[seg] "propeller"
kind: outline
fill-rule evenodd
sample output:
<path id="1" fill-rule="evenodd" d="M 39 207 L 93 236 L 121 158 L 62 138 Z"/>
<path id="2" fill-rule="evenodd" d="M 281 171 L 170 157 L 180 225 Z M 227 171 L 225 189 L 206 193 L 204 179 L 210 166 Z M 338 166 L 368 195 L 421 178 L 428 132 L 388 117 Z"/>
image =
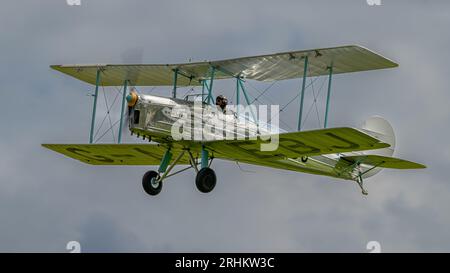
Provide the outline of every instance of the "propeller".
<path id="1" fill-rule="evenodd" d="M 126 131 L 130 128 L 130 121 L 131 117 L 134 107 L 139 99 L 139 95 L 133 83 L 135 83 L 139 78 L 141 72 L 134 70 L 132 71 L 128 71 L 125 76 L 124 80 L 128 80 L 128 87 L 126 91 L 129 91 L 126 95 L 127 106 L 127 110 L 125 114 L 125 121 L 122 127 L 122 135 L 125 135 Z M 142 64 L 143 54 L 143 47 L 134 47 L 136 48 L 131 48 L 123 52 L 121 55 L 122 62 L 125 64 Z"/>

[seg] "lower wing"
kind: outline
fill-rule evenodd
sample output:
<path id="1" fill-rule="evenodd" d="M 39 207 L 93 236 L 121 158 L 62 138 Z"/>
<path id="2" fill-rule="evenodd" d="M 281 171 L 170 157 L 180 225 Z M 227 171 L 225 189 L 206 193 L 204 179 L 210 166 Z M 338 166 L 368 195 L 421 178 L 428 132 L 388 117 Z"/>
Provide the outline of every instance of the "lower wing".
<path id="1" fill-rule="evenodd" d="M 169 146 L 174 154 L 185 149 L 190 149 L 195 157 L 199 156 L 203 144 L 210 153 L 212 157 L 270 167 L 300 171 L 295 164 L 284 162 L 288 158 L 297 158 L 308 156 L 376 149 L 389 147 L 389 144 L 383 143 L 377 139 L 356 129 L 350 128 L 333 128 L 271 135 L 272 141 L 278 141 L 278 147 L 272 151 L 261 151 L 261 144 L 268 144 L 271 140 L 265 141 L 260 139 L 252 140 L 229 140 L 209 141 L 204 143 L 189 141 L 164 143 L 163 145 L 147 144 L 42 144 L 47 148 L 88 164 L 97 165 L 158 165 Z M 184 154 L 178 164 L 190 164 L 189 156 Z"/>
<path id="2" fill-rule="evenodd" d="M 42 144 L 42 146 L 49 149 L 85 163 L 93 165 L 159 165 L 164 154 L 167 148 L 161 145 L 149 144 Z M 188 155 L 184 155 L 179 162 L 181 164 L 189 164 L 189 159 Z M 173 148 L 174 152 L 181 151 L 179 148 Z"/>

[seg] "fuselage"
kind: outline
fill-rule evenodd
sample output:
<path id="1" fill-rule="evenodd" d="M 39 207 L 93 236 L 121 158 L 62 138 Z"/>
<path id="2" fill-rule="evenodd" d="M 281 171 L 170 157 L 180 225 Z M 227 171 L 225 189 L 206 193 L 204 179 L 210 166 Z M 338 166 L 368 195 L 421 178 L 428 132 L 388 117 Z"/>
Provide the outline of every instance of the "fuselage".
<path id="1" fill-rule="evenodd" d="M 224 113 L 218 107 L 198 101 L 193 101 L 149 95 L 139 95 L 139 99 L 130 112 L 129 119 L 129 128 L 131 132 L 139 137 L 143 137 L 156 142 L 165 143 L 181 139 L 197 142 L 204 142 L 216 140 L 228 140 L 231 136 L 235 139 L 254 138 L 270 135 L 276 133 L 283 133 L 287 132 L 266 122 L 261 122 L 254 119 L 255 109 L 245 109 L 241 112 L 229 109 Z M 342 154 L 331 154 L 299 158 L 289 158 L 277 159 L 272 166 L 276 168 L 278 163 L 287 166 L 292 166 L 292 170 L 319 175 L 324 175 L 349 180 L 355 180 L 360 172 L 363 173 L 372 167 L 362 164 L 358 166 L 347 167 L 340 164 L 340 158 L 344 156 L 365 154 L 362 151 Z M 181 124 L 184 131 L 180 135 L 174 136 L 174 126 L 179 126 L 182 119 L 188 121 Z M 375 174 L 380 170 L 376 168 L 364 174 L 364 178 Z M 219 123 L 221 130 L 210 130 Z"/>

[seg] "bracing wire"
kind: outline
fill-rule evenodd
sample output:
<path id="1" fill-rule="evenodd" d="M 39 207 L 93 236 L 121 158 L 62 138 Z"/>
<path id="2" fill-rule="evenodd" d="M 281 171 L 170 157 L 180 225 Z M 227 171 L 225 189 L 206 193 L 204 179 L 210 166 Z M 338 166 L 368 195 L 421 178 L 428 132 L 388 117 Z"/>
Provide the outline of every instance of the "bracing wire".
<path id="1" fill-rule="evenodd" d="M 103 133 L 94 143 L 96 143 L 102 139 L 109 131 L 113 129 L 113 127 L 111 127 Z M 118 120 L 114 123 L 113 122 L 113 126 L 117 125 L 118 122 L 119 124 L 120 119 Z"/>
<path id="2" fill-rule="evenodd" d="M 298 98 L 300 94 L 298 93 L 289 101 L 288 102 L 288 103 L 281 108 L 280 107 L 279 113 L 275 116 L 274 117 L 278 116 L 281 112 L 282 112 L 293 102 Z M 311 84 L 312 83 L 308 84 L 305 88 L 306 90 Z M 317 77 L 312 81 L 314 82 L 319 78 Z M 269 122 L 272 120 L 267 121 Z"/>
<path id="3" fill-rule="evenodd" d="M 112 133 L 114 143 L 115 141 L 115 137 L 114 130 L 112 130 L 117 123 L 117 122 L 113 124 L 111 118 L 110 114 L 111 110 L 114 106 L 116 103 L 119 96 L 119 95 L 123 94 L 121 90 L 120 89 L 116 87 L 114 88 L 116 92 L 115 96 L 111 105 L 109 105 L 104 86 L 102 84 L 102 90 L 106 108 L 106 114 L 103 118 L 94 135 L 94 139 L 96 139 L 104 124 L 104 123 L 108 117 L 110 125 L 110 128 L 106 130 L 106 132 L 111 131 Z M 94 142 L 98 142 L 106 133 L 103 133 L 101 137 L 100 137 Z"/>
<path id="4" fill-rule="evenodd" d="M 250 103 L 252 104 L 256 101 L 260 102 L 259 101 L 258 99 L 262 96 L 278 82 L 279 81 L 274 81 L 266 88 L 261 92 L 260 93 L 259 89 L 254 86 L 249 82 L 249 86 L 256 90 L 259 94 L 258 96 L 254 97 L 254 100 Z M 271 100 L 269 98 L 265 96 L 269 102 L 271 102 L 273 104 Z"/>
<path id="5" fill-rule="evenodd" d="M 238 161 L 235 161 L 235 162 L 238 167 L 240 171 L 248 173 L 257 173 L 254 171 L 244 170 L 240 165 Z"/>
<path id="6" fill-rule="evenodd" d="M 103 95 L 106 107 L 108 119 L 109 119 L 110 127 L 113 127 L 112 122 L 110 114 L 110 110 L 106 96 L 106 93 L 104 87 L 102 86 Z M 111 132 L 113 137 L 113 141 L 115 144 L 115 137 L 114 130 L 111 130 Z"/>
<path id="7" fill-rule="evenodd" d="M 314 105 L 316 105 L 316 110 L 317 108 L 317 99 L 319 96 L 324 85 L 326 81 L 326 78 L 324 78 L 318 92 L 317 96 L 314 95 L 314 99 L 309 108 L 307 114 L 306 114 L 304 119 L 302 120 L 302 124 L 306 124 L 305 123 L 313 109 Z M 319 120 L 319 126 L 321 125 L 318 111 L 317 109 L 317 113 Z"/>
<path id="8" fill-rule="evenodd" d="M 279 120 L 281 124 L 282 123 L 285 127 L 286 125 L 286 128 L 292 131 L 293 130 L 287 123 L 282 120 Z M 246 92 L 248 93 L 250 97 L 255 98 L 250 92 Z M 256 87 L 252 86 L 250 86 L 254 89 L 258 91 L 259 91 Z M 255 101 L 256 101 L 260 102 L 258 100 L 254 99 L 252 103 Z M 272 121 L 271 120 L 270 117 L 268 122 Z M 267 90 L 271 87 L 267 88 L 265 89 Z M 273 102 L 270 103 L 274 104 Z M 273 85 L 274 84 L 270 85 L 273 86 Z"/>

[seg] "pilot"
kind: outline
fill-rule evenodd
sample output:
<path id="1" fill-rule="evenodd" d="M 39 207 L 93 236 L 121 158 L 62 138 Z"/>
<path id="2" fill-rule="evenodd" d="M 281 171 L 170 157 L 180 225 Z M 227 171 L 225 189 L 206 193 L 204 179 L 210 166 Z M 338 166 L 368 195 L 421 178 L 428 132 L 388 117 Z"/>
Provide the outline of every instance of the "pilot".
<path id="1" fill-rule="evenodd" d="M 220 95 L 216 97 L 216 105 L 220 107 L 223 113 L 226 113 L 226 107 L 228 102 L 226 97 L 222 95 Z"/>

